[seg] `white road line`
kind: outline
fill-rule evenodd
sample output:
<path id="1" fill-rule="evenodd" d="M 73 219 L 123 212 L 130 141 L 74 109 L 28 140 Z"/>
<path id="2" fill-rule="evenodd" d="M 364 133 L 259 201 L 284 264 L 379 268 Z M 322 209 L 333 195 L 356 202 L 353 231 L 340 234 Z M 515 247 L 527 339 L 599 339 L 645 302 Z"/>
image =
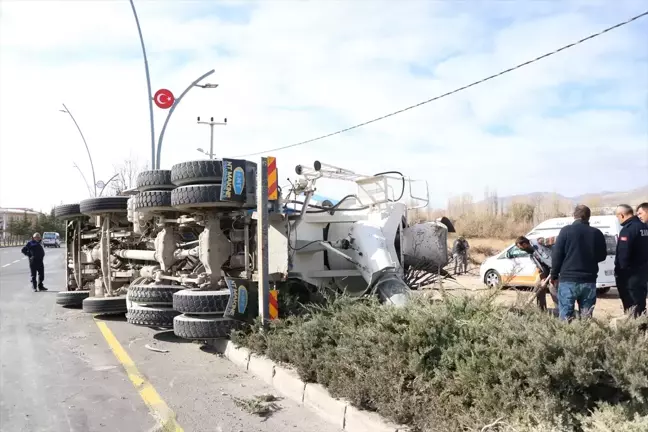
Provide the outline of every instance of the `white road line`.
<path id="1" fill-rule="evenodd" d="M 11 264 L 19 262 L 21 260 L 16 260 L 11 263 Z"/>
<path id="2" fill-rule="evenodd" d="M 8 264 L 6 264 L 2 266 L 2 268 L 6 267 L 12 264 L 10 263 Z"/>

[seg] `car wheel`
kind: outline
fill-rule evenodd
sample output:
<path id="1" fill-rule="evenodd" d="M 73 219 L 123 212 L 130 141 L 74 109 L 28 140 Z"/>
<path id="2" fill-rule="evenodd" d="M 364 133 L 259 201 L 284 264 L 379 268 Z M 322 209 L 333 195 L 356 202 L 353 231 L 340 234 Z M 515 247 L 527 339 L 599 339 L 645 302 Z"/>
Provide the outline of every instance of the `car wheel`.
<path id="1" fill-rule="evenodd" d="M 598 288 L 596 291 L 597 296 L 603 296 L 609 292 L 611 288 L 609 287 L 606 287 L 602 288 Z"/>
<path id="2" fill-rule="evenodd" d="M 501 288 L 502 286 L 502 282 L 500 274 L 496 271 L 494 270 L 491 270 L 487 271 L 484 278 L 484 282 L 487 287 L 492 288 Z"/>

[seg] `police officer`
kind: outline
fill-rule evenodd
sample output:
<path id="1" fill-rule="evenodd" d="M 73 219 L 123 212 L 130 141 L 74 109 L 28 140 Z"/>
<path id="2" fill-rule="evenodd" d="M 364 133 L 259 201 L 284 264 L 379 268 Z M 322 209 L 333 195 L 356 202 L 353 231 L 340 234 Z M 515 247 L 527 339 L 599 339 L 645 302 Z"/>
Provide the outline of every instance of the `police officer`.
<path id="1" fill-rule="evenodd" d="M 634 308 L 633 316 L 637 317 L 646 312 L 646 299 L 648 288 L 648 226 L 633 214 L 633 209 L 629 205 L 623 204 L 618 206 L 615 213 L 622 227 L 618 238 L 615 262 L 615 273 L 617 286 L 623 305 L 624 311 L 629 312 Z"/>
<path id="2" fill-rule="evenodd" d="M 469 245 L 466 239 L 462 235 L 455 240 L 453 247 L 453 255 L 455 262 L 454 270 L 456 274 L 461 274 L 461 269 L 463 266 L 463 274 L 467 273 L 467 262 Z M 457 268 L 459 268 L 459 272 L 457 272 Z"/>
<path id="3" fill-rule="evenodd" d="M 29 263 L 31 275 L 31 279 L 33 290 L 34 292 L 41 291 L 48 291 L 43 285 L 44 277 L 44 256 L 45 254 L 44 249 L 41 243 L 41 235 L 35 232 L 31 240 L 22 248 L 21 252 L 29 258 Z M 38 275 L 38 283 L 37 280 L 37 273 Z"/>

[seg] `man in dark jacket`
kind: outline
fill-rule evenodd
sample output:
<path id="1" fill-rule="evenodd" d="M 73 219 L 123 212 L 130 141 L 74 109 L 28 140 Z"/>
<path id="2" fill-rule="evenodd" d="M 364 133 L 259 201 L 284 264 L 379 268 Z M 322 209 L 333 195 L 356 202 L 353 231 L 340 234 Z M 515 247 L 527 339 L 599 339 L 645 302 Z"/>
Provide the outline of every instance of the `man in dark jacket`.
<path id="1" fill-rule="evenodd" d="M 22 248 L 21 252 L 29 258 L 29 264 L 30 268 L 32 285 L 34 292 L 41 291 L 48 291 L 43 285 L 44 277 L 44 256 L 45 254 L 44 249 L 41 243 L 41 236 L 39 233 L 35 233 L 30 241 Z M 37 280 L 37 273 L 38 275 L 38 283 Z"/>
<path id="2" fill-rule="evenodd" d="M 573 215 L 575 219 L 573 223 L 562 228 L 552 249 L 552 260 L 551 279 L 554 284 L 558 282 L 559 315 L 561 319 L 570 320 L 574 318 L 574 306 L 577 301 L 581 317 L 589 317 L 593 312 L 596 301 L 596 282 L 599 270 L 598 263 L 604 261 L 607 255 L 606 239 L 601 231 L 588 225 L 591 214 L 590 209 L 584 205 L 578 205 L 575 209 Z"/>
<path id="3" fill-rule="evenodd" d="M 624 204 L 618 206 L 615 213 L 622 226 L 617 243 L 615 262 L 615 273 L 617 287 L 625 313 L 632 312 L 635 318 L 646 312 L 646 299 L 648 287 L 648 226 L 633 214 L 633 208 Z"/>

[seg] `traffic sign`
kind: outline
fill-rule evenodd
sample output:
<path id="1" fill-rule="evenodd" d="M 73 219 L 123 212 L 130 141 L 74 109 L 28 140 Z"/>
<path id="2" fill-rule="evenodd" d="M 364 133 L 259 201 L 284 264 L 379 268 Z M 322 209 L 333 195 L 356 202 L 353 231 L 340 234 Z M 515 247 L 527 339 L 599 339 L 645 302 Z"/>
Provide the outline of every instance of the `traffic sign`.
<path id="1" fill-rule="evenodd" d="M 157 106 L 162 109 L 168 109 L 172 107 L 175 101 L 174 95 L 170 90 L 166 89 L 160 89 L 155 93 L 154 97 L 154 101 Z"/>

